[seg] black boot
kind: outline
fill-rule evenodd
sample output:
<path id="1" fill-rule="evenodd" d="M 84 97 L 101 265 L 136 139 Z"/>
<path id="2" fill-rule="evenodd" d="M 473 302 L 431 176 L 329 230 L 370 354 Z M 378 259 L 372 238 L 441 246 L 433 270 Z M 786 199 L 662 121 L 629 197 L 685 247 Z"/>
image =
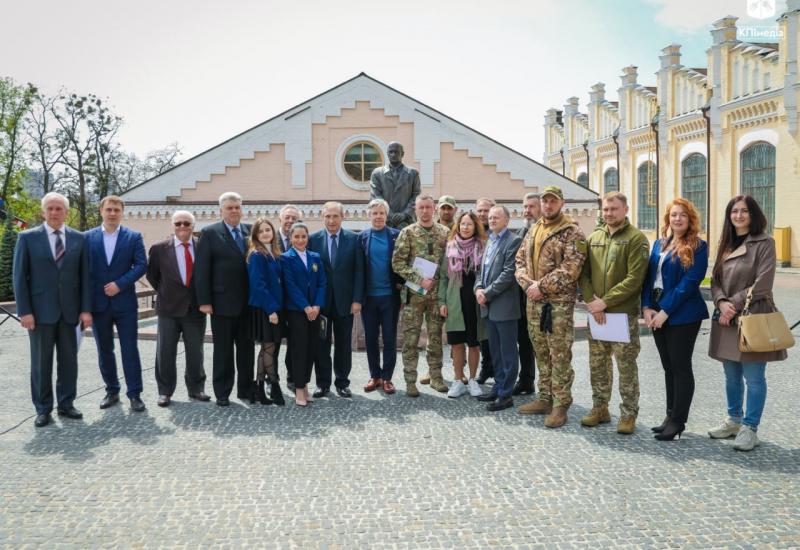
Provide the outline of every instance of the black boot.
<path id="1" fill-rule="evenodd" d="M 671 415 L 671 411 L 667 411 L 666 417 L 665 418 L 661 425 L 652 427 L 651 431 L 655 433 L 662 433 L 669 422 Z"/>
<path id="2" fill-rule="evenodd" d="M 265 382 L 261 381 L 257 381 L 255 384 L 255 388 L 257 399 L 261 405 L 267 405 L 272 403 L 268 398 L 265 391 Z"/>
<path id="3" fill-rule="evenodd" d="M 285 405 L 285 401 L 279 384 L 280 383 L 276 382 L 271 384 L 270 398 L 272 402 L 279 406 Z"/>
<path id="4" fill-rule="evenodd" d="M 654 438 L 661 441 L 672 441 L 676 436 L 679 440 L 686 426 L 671 420 L 667 424 L 662 432 L 654 434 Z"/>

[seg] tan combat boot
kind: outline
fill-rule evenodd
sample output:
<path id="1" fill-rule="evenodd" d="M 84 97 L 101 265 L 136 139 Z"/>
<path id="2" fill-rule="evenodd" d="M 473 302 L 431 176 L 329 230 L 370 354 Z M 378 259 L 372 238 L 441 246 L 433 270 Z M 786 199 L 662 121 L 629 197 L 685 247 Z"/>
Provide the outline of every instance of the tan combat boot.
<path id="1" fill-rule="evenodd" d="M 534 414 L 539 415 L 550 414 L 552 410 L 552 404 L 547 401 L 537 399 L 518 408 L 517 411 L 520 414 Z"/>
<path id="2" fill-rule="evenodd" d="M 622 416 L 619 421 L 617 428 L 617 433 L 622 434 L 632 434 L 635 432 L 636 424 L 636 416 Z"/>
<path id="3" fill-rule="evenodd" d="M 567 421 L 567 412 L 568 408 L 563 406 L 558 406 L 553 408 L 551 413 L 547 417 L 545 420 L 545 426 L 549 428 L 558 428 L 563 426 Z"/>
<path id="4" fill-rule="evenodd" d="M 430 375 L 425 375 L 420 378 L 420 383 L 424 385 L 430 384 L 431 380 L 431 379 Z"/>
<path id="5" fill-rule="evenodd" d="M 582 418 L 581 423 L 583 426 L 590 427 L 595 427 L 603 423 L 607 423 L 611 421 L 611 417 L 607 405 L 597 407 L 593 407 L 587 415 Z"/>
<path id="6" fill-rule="evenodd" d="M 415 397 L 413 398 L 419 397 L 420 393 L 415 383 L 411 382 L 407 383 L 406 393 L 408 397 Z"/>
<path id="7" fill-rule="evenodd" d="M 434 378 L 430 380 L 430 387 L 435 390 L 439 392 L 447 392 L 449 389 L 447 385 L 444 382 L 442 378 Z"/>

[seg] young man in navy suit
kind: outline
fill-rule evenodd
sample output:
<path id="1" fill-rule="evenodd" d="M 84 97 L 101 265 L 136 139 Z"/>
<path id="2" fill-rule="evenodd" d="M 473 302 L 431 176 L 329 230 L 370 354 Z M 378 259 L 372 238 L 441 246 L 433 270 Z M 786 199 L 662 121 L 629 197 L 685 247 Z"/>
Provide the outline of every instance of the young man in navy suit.
<path id="1" fill-rule="evenodd" d="M 335 385 L 338 396 L 348 398 L 352 397 L 349 376 L 352 365 L 352 346 L 351 342 L 354 314 L 360 313 L 364 295 L 364 256 L 356 234 L 341 227 L 344 215 L 343 205 L 338 202 L 327 202 L 323 206 L 324 229 L 313 234 L 310 238 L 309 249 L 321 255 L 325 268 L 328 284 L 323 314 L 328 320 L 326 336 L 321 342 L 315 366 L 317 390 L 313 393 L 315 398 L 326 396 L 329 391 L 332 380 L 331 369 L 335 372 Z M 331 361 L 331 337 L 336 341 L 333 360 Z"/>
<path id="2" fill-rule="evenodd" d="M 41 203 L 45 224 L 19 234 L 14 253 L 13 282 L 18 314 L 23 328 L 28 330 L 31 353 L 31 384 L 32 400 L 37 414 L 35 425 L 40 428 L 50 423 L 54 399 L 52 386 L 53 350 L 57 349 L 57 378 L 56 389 L 59 415 L 74 419 L 81 419 L 83 414 L 74 407 L 78 371 L 76 326 L 79 322 L 84 329 L 92 325 L 88 255 L 84 235 L 66 226 L 65 222 L 69 209 L 68 198 L 52 191 L 43 197 Z"/>
<path id="3" fill-rule="evenodd" d="M 114 329 L 115 325 L 119 337 L 127 394 L 133 411 L 142 412 L 146 408 L 140 397 L 143 387 L 141 366 L 138 348 L 138 303 L 134 285 L 146 272 L 147 262 L 142 235 L 121 225 L 124 209 L 124 202 L 119 196 L 110 195 L 103 198 L 100 204 L 102 224 L 86 233 L 89 255 L 94 336 L 98 350 L 100 371 L 106 386 L 106 394 L 100 404 L 102 410 L 119 402 L 120 385 L 114 349 Z"/>

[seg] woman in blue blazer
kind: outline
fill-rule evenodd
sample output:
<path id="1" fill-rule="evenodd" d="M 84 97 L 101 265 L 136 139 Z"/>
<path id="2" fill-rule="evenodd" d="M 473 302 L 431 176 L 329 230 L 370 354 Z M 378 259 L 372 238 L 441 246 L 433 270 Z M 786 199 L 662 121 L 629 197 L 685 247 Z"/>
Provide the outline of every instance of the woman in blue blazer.
<path id="1" fill-rule="evenodd" d="M 307 385 L 310 379 L 311 371 L 319 349 L 320 327 L 320 309 L 325 306 L 326 286 L 326 275 L 320 255 L 307 249 L 309 233 L 307 225 L 296 222 L 291 228 L 289 236 L 292 247 L 280 257 L 282 271 L 284 278 L 284 303 L 290 334 L 289 345 L 292 356 L 292 376 L 295 384 L 296 402 L 297 406 L 306 406 L 310 400 Z"/>
<path id="2" fill-rule="evenodd" d="M 253 339 L 261 345 L 257 363 L 257 378 L 254 390 L 256 398 L 263 404 L 275 403 L 282 406 L 285 402 L 278 381 L 277 366 L 278 352 L 281 336 L 279 315 L 283 306 L 283 290 L 281 282 L 281 270 L 279 262 L 280 252 L 279 240 L 273 224 L 264 217 L 257 219 L 252 227 L 247 262 L 249 281 L 249 294 L 248 303 L 251 307 Z M 266 397 L 265 384 L 267 380 L 270 385 L 270 399 Z"/>
<path id="3" fill-rule="evenodd" d="M 706 274 L 708 263 L 708 247 L 706 242 L 699 238 L 700 225 L 699 216 L 693 204 L 686 199 L 676 198 L 667 205 L 661 239 L 656 241 L 652 250 L 642 296 L 643 311 L 646 324 L 651 328 L 664 370 L 666 391 L 666 418 L 660 426 L 652 428 L 657 440 L 672 440 L 683 432 L 687 421 L 695 386 L 692 368 L 692 354 L 702 320 L 708 318 L 708 310 L 699 288 Z"/>

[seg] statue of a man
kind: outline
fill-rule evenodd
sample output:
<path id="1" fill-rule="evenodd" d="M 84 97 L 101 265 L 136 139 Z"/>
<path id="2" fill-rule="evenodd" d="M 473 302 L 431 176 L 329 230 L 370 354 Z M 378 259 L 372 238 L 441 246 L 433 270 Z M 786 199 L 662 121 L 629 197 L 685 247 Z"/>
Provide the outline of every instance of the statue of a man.
<path id="1" fill-rule="evenodd" d="M 420 180 L 418 170 L 405 166 L 402 161 L 404 154 L 403 146 L 397 142 L 388 143 L 386 154 L 390 165 L 377 168 L 371 173 L 371 199 L 379 198 L 384 200 L 389 204 L 390 210 L 387 225 L 399 229 L 415 222 L 414 206 L 416 198 L 420 193 Z"/>

